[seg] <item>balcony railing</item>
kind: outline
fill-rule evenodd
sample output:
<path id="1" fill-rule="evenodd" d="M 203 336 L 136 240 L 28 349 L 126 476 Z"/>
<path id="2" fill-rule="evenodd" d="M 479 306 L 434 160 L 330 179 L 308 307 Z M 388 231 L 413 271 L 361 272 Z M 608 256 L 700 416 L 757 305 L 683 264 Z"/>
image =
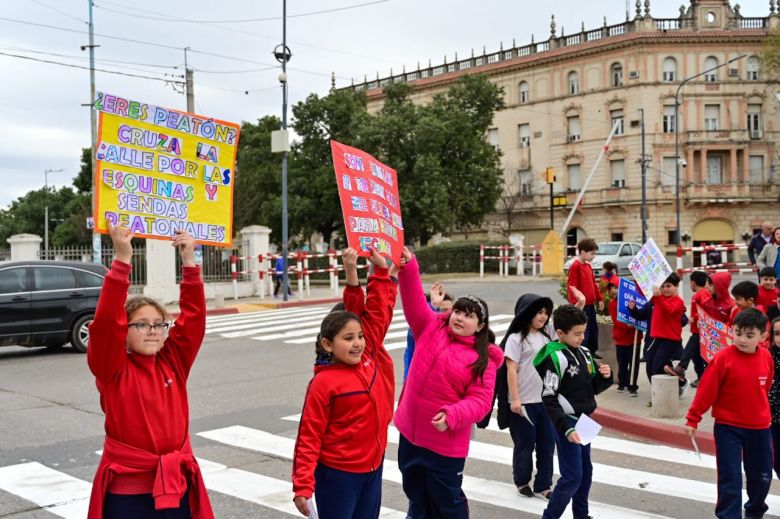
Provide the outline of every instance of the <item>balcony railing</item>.
<path id="1" fill-rule="evenodd" d="M 737 129 L 735 130 L 698 130 L 685 132 L 687 143 L 714 142 L 724 142 L 745 141 L 749 140 L 749 134 L 747 129 Z"/>

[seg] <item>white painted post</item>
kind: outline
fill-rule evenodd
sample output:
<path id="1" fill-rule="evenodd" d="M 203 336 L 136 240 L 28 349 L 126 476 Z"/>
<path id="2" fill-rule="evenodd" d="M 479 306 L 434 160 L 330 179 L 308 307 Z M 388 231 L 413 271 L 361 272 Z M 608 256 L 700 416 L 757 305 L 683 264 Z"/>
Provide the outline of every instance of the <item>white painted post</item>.
<path id="1" fill-rule="evenodd" d="M 9 243 L 11 251 L 11 261 L 33 261 L 40 259 L 40 246 L 43 241 L 41 237 L 33 234 L 18 234 L 9 237 L 6 241 Z"/>
<path id="2" fill-rule="evenodd" d="M 259 272 L 261 267 L 259 260 L 260 255 L 268 254 L 269 248 L 269 238 L 271 230 L 267 227 L 258 225 L 254 225 L 243 228 L 239 231 L 241 242 L 246 250 L 241 251 L 241 256 L 248 256 L 249 260 L 245 270 L 249 272 Z M 261 292 L 260 280 L 258 275 L 257 281 L 254 282 L 253 293 Z M 250 280 L 253 278 L 250 273 Z"/>
<path id="3" fill-rule="evenodd" d="M 303 282 L 304 284 L 303 275 L 303 268 L 302 253 L 297 253 L 294 257 L 296 258 L 296 262 L 298 286 L 298 291 L 299 299 L 302 300 L 304 299 L 304 289 Z"/>
<path id="4" fill-rule="evenodd" d="M 258 278 L 259 296 L 262 301 L 265 297 L 265 270 L 264 272 L 265 263 L 263 254 L 258 254 Z"/>
<path id="5" fill-rule="evenodd" d="M 311 296 L 310 278 L 309 271 L 308 254 L 305 252 L 303 252 L 303 259 L 304 279 L 304 283 L 307 296 Z"/>
<path id="6" fill-rule="evenodd" d="M 484 245 L 480 244 L 480 278 L 484 277 L 484 256 L 485 250 Z"/>

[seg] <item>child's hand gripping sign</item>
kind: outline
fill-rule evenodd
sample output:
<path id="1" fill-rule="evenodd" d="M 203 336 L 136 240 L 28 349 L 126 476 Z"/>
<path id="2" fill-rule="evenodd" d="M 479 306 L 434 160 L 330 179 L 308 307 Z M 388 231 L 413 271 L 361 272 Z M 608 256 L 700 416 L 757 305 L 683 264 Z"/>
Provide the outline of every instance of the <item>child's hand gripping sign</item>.
<path id="1" fill-rule="evenodd" d="M 397 177 L 396 171 L 383 164 L 364 151 L 331 140 L 331 149 L 349 247 L 356 249 L 360 256 L 369 257 L 372 249 L 392 259 L 393 263 L 399 263 L 404 240 Z"/>

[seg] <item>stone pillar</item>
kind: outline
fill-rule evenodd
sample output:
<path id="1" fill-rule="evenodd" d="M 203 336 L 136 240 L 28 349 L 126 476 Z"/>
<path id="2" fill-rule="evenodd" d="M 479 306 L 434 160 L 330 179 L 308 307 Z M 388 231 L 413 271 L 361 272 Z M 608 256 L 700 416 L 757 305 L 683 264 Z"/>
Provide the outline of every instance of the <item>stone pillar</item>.
<path id="1" fill-rule="evenodd" d="M 41 237 L 33 234 L 18 234 L 12 236 L 7 239 L 11 249 L 11 261 L 27 261 L 38 260 L 40 257 L 40 246 L 43 241 Z"/>
<path id="2" fill-rule="evenodd" d="M 750 160 L 748 148 L 747 147 L 742 150 L 743 159 L 742 164 L 742 181 L 746 184 L 751 183 L 751 173 L 749 169 Z M 763 182 L 769 182 L 765 175 L 762 174 Z"/>
<path id="3" fill-rule="evenodd" d="M 704 146 L 701 151 L 701 162 L 700 167 L 701 183 L 706 185 L 708 183 L 707 170 L 707 157 L 708 149 Z"/>
<path id="4" fill-rule="evenodd" d="M 729 182 L 733 185 L 732 189 L 736 189 L 734 185 L 738 182 L 737 167 L 737 151 L 736 147 L 731 147 L 730 152 L 729 178 Z"/>
<path id="5" fill-rule="evenodd" d="M 688 181 L 695 185 L 700 183 L 700 181 L 697 181 L 696 174 L 694 166 L 694 157 L 695 157 L 693 148 L 689 148 L 687 151 L 687 157 L 686 161 L 688 165 L 686 170 L 688 170 L 685 175 Z"/>
<path id="6" fill-rule="evenodd" d="M 251 277 L 254 287 L 253 293 L 258 295 L 263 288 L 261 284 L 258 272 L 260 267 L 258 257 L 260 254 L 267 256 L 269 252 L 269 238 L 271 230 L 267 226 L 254 225 L 243 228 L 239 232 L 242 245 L 242 255 L 252 257 L 249 261 L 247 270 L 253 272 Z"/>
<path id="7" fill-rule="evenodd" d="M 176 265 L 175 256 L 177 252 L 169 240 L 146 239 L 146 246 L 147 283 L 142 291 L 145 296 L 151 297 L 165 304 L 177 302 L 179 298 L 179 289 L 176 283 Z"/>

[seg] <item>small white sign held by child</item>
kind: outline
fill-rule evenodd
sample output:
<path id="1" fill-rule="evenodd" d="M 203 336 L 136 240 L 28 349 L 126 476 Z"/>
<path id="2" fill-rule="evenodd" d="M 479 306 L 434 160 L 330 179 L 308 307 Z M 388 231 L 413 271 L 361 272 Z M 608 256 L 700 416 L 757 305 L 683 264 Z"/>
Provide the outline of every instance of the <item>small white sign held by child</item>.
<path id="1" fill-rule="evenodd" d="M 581 445 L 589 445 L 598 435 L 602 427 L 602 426 L 592 419 L 586 414 L 583 413 L 580 417 L 575 425 L 575 430 L 579 436 Z"/>
<path id="2" fill-rule="evenodd" d="M 306 501 L 309 511 L 309 519 L 319 519 L 315 501 L 314 498 L 310 498 L 306 500 Z"/>
<path id="3" fill-rule="evenodd" d="M 674 272 L 665 257 L 651 237 L 642 247 L 635 257 L 630 262 L 628 267 L 642 291 L 647 296 L 653 293 L 653 287 L 660 287 L 663 282 Z"/>

